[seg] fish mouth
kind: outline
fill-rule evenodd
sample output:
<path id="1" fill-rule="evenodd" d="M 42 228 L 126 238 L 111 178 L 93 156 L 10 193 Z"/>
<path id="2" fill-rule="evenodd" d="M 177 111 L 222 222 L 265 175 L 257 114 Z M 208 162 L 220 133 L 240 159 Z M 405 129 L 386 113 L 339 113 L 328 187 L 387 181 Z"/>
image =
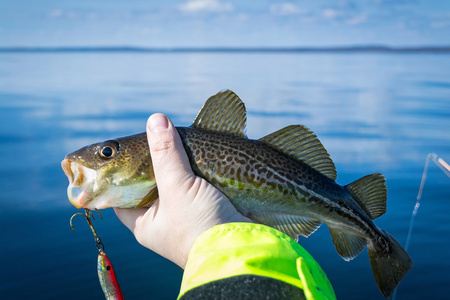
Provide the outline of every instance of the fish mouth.
<path id="1" fill-rule="evenodd" d="M 69 181 L 69 185 L 67 190 L 67 194 L 70 202 L 78 209 L 86 206 L 86 201 L 89 194 L 92 191 L 94 183 L 95 183 L 96 171 L 85 167 L 76 162 L 72 161 L 68 159 L 64 159 L 61 163 L 62 168 Z"/>

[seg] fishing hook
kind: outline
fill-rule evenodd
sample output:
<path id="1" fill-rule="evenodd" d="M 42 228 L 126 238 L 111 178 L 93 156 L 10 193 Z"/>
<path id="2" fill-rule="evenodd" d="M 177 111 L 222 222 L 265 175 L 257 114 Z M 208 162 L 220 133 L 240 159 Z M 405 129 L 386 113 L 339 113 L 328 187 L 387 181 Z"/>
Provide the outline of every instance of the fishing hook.
<path id="1" fill-rule="evenodd" d="M 99 236 L 98 236 L 94 227 L 91 220 L 91 217 L 95 220 L 94 214 L 93 214 L 92 210 L 88 209 L 85 208 L 85 213 L 78 212 L 73 215 L 72 216 L 70 220 L 70 225 L 73 231 L 75 232 L 75 230 L 73 224 L 73 218 L 78 215 L 81 215 L 85 217 L 94 236 L 97 249 L 98 249 L 99 253 L 104 253 L 104 246 Z M 102 220 L 103 220 L 102 216 L 99 211 L 98 209 L 95 209 L 99 215 Z"/>

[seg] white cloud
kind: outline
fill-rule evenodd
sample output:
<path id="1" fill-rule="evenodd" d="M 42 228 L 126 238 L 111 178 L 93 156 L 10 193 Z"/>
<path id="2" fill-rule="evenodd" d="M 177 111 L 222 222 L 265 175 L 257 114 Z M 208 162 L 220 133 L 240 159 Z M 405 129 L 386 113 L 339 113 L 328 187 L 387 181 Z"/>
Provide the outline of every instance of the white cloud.
<path id="1" fill-rule="evenodd" d="M 180 5 L 179 8 L 181 11 L 193 13 L 204 11 L 209 12 L 226 12 L 233 11 L 234 8 L 232 4 L 227 2 L 221 2 L 217 0 L 192 0 Z"/>
<path id="2" fill-rule="evenodd" d="M 63 14 L 62 10 L 60 9 L 56 9 L 51 11 L 50 11 L 48 15 L 51 18 L 58 18 L 62 16 Z"/>
<path id="3" fill-rule="evenodd" d="M 431 25 L 432 28 L 443 28 L 450 27 L 450 21 L 442 21 L 440 22 L 432 22 Z"/>
<path id="4" fill-rule="evenodd" d="M 286 3 L 271 5 L 270 10 L 271 13 L 277 15 L 289 15 L 300 14 L 304 14 L 306 11 L 300 8 L 292 3 L 288 2 L 284 2 Z"/>
<path id="5" fill-rule="evenodd" d="M 247 14 L 239 14 L 238 16 L 238 20 L 242 22 L 246 22 L 249 18 L 249 15 Z"/>
<path id="6" fill-rule="evenodd" d="M 324 9 L 322 13 L 323 17 L 327 18 L 328 19 L 335 19 L 337 17 L 341 16 L 343 13 L 340 11 L 332 9 Z"/>
<path id="7" fill-rule="evenodd" d="M 350 25 L 358 25 L 366 22 L 368 18 L 366 14 L 361 14 L 347 20 L 346 23 Z"/>
<path id="8" fill-rule="evenodd" d="M 445 27 L 450 27 L 450 13 L 449 13 L 443 18 L 438 18 L 441 20 L 433 20 L 431 23 L 431 27 L 436 29 L 447 28 Z"/>
<path id="9" fill-rule="evenodd" d="M 51 19 L 59 19 L 80 20 L 86 20 L 93 21 L 97 19 L 98 18 L 98 14 L 96 12 L 92 11 L 85 11 L 69 10 L 56 9 L 52 10 L 47 13 L 47 17 Z"/>

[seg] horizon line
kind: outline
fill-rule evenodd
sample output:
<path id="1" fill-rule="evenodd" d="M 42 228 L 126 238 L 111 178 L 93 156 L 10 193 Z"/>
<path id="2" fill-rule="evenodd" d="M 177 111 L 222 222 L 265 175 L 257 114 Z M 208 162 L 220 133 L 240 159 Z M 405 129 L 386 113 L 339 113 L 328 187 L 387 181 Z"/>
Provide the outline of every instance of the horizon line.
<path id="1" fill-rule="evenodd" d="M 444 46 L 404 46 L 368 45 L 363 45 L 359 46 L 328 46 L 316 47 L 312 46 L 284 47 L 196 47 L 152 47 L 130 46 L 14 46 L 0 47 L 0 53 L 65 53 L 98 52 L 124 52 L 147 53 L 194 53 L 209 52 L 213 53 L 217 52 L 238 53 L 294 53 L 323 52 L 370 52 L 393 53 L 445 53 L 450 52 L 450 45 Z"/>

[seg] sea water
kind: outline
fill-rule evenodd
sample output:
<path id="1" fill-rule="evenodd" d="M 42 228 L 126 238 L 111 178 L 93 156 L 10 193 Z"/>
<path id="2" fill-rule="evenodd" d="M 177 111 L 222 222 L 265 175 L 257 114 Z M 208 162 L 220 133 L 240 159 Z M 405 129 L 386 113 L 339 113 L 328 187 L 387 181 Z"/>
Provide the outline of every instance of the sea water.
<path id="1" fill-rule="evenodd" d="M 96 270 L 97 250 L 87 223 L 81 218 L 74 218 L 75 234 L 70 228 L 69 219 L 77 210 L 69 203 L 66 193 L 68 182 L 60 167 L 60 162 L 66 154 L 88 144 L 144 131 L 147 117 L 154 112 L 166 113 L 176 125 L 188 126 L 207 98 L 223 89 L 232 89 L 246 104 L 248 115 L 248 137 L 256 139 L 290 124 L 305 124 L 315 132 L 336 163 L 339 184 L 347 184 L 367 174 L 380 171 L 386 176 L 388 188 L 387 213 L 375 221 L 377 225 L 390 233 L 404 246 L 427 153 L 434 152 L 450 163 L 450 54 L 360 53 L 193 53 L 57 53 L 0 53 L 0 299 L 102 299 L 103 295 L 98 282 Z M 409 249 L 413 267 L 399 286 L 397 299 L 447 299 L 450 292 L 450 179 L 432 164 L 429 170 Z M 112 261 L 126 299 L 176 299 L 183 270 L 136 243 L 132 235 L 109 209 L 102 211 L 104 221 L 96 218 L 94 224 Z M 374 282 L 366 250 L 351 262 L 344 262 L 336 252 L 326 226 L 322 227 L 308 239 L 300 238 L 299 242 L 315 257 L 327 274 L 339 299 L 384 299 Z"/>

